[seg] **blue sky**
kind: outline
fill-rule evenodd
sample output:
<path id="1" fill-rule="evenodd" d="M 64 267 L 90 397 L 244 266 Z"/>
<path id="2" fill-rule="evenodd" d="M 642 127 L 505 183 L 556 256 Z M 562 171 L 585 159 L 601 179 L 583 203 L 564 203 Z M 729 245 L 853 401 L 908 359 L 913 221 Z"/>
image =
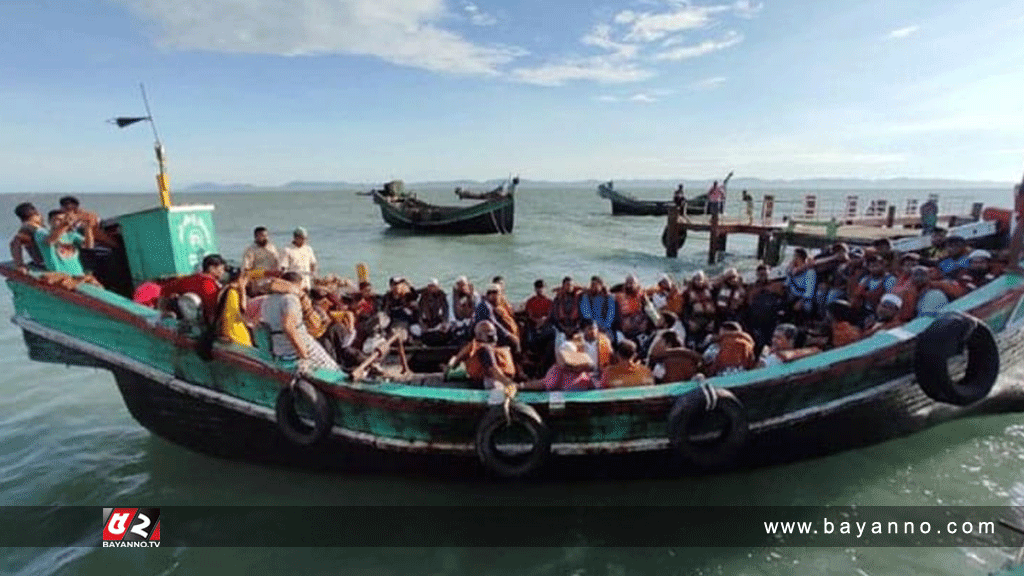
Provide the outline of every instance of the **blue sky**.
<path id="1" fill-rule="evenodd" d="M 276 185 L 296 180 L 405 181 L 500 178 L 513 171 L 528 179 L 711 178 L 733 169 L 739 177 L 935 177 L 1015 181 L 1024 161 L 1024 14 L 1020 0 L 795 1 L 787 0 L 584 2 L 580 1 L 394 0 L 6 0 L 0 4 L 0 147 L 0 192 L 149 190 L 153 182 L 152 136 L 144 123 L 120 130 L 103 121 L 117 115 L 143 115 L 138 83 L 145 83 L 168 155 L 172 188 L 207 181 Z"/>

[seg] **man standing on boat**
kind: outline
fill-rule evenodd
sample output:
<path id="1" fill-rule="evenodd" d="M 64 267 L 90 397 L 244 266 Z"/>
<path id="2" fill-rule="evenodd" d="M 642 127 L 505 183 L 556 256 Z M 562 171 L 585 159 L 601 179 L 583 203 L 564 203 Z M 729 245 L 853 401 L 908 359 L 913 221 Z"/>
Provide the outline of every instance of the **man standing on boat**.
<path id="1" fill-rule="evenodd" d="M 242 268 L 249 278 L 254 280 L 254 287 L 257 292 L 264 293 L 269 280 L 266 276 L 278 274 L 280 269 L 280 258 L 278 250 L 270 241 L 266 227 L 260 226 L 254 229 L 254 243 L 247 248 L 243 254 L 242 261 Z"/>
<path id="2" fill-rule="evenodd" d="M 317 268 L 317 260 L 313 249 L 307 242 L 308 234 L 305 228 L 299 227 L 294 230 L 292 244 L 284 248 L 280 261 L 281 272 L 296 272 L 302 277 L 301 286 L 304 290 L 310 290 L 312 286 L 312 278 L 316 276 Z"/>

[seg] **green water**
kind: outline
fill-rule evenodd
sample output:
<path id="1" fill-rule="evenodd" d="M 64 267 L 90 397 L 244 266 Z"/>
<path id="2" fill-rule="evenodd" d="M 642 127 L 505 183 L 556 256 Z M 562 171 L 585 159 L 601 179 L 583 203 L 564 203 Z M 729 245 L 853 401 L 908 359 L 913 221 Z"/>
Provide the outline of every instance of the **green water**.
<path id="1" fill-rule="evenodd" d="M 993 416 L 948 424 L 903 439 L 799 463 L 713 477 L 620 482 L 596 481 L 509 486 L 475 482 L 444 482 L 387 475 L 325 475 L 248 465 L 197 454 L 153 437 L 130 417 L 108 372 L 29 362 L 19 330 L 7 322 L 0 326 L 0 501 L 5 505 L 86 505 L 91 506 L 352 505 L 579 504 L 636 506 L 638 516 L 646 505 L 1024 505 L 1024 420 L 1018 415 Z M 355 262 L 368 262 L 375 285 L 384 286 L 389 275 L 404 274 L 418 285 L 435 276 L 445 285 L 465 273 L 480 287 L 496 274 L 505 275 L 513 301 L 527 297 L 535 277 L 554 283 L 567 273 L 584 282 L 595 272 L 616 283 L 631 272 L 650 284 L 662 271 L 681 276 L 699 268 L 707 240 L 688 242 L 677 260 L 665 259 L 660 245 L 661 217 L 611 217 L 608 203 L 589 190 L 537 190 L 524 186 L 517 195 L 516 227 L 513 236 L 422 238 L 387 231 L 370 199 L 350 193 L 296 193 L 273 195 L 176 195 L 177 203 L 213 203 L 223 254 L 238 259 L 255 225 L 268 225 L 279 248 L 296 225 L 306 226 L 322 267 L 353 278 Z M 675 548 L 618 549 L 589 547 L 583 542 L 571 548 L 170 549 L 120 550 L 93 548 L 0 550 L 0 574 L 289 574 L 318 575 L 501 574 L 591 576 L 646 574 L 713 575 L 984 575 L 999 568 L 1015 551 L 995 548 L 828 548 L 688 549 L 683 541 Z M 152 206 L 156 195 L 83 195 L 84 207 L 109 215 Z M 728 263 L 751 267 L 754 240 L 738 237 L 729 239 Z M 1007 204 L 1009 191 L 982 191 L 978 200 Z M 44 211 L 56 203 L 56 195 L 26 196 Z M 7 215 L 22 197 L 2 196 L 0 208 Z M 11 317 L 10 293 L 4 288 L 0 316 Z M 1022 378 L 1021 366 L 1005 367 L 1003 378 Z M 450 191 L 432 195 L 447 204 L 456 202 Z M 244 533 L 244 525 L 222 528 Z M 480 526 L 501 534 L 502 526 Z"/>

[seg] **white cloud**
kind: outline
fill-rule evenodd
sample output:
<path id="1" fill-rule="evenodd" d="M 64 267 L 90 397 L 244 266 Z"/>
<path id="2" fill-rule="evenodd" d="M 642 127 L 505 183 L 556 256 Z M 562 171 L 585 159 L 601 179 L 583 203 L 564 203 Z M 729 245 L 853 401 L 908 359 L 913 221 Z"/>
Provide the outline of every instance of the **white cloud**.
<path id="1" fill-rule="evenodd" d="M 630 43 L 613 41 L 611 37 L 611 26 L 606 24 L 597 24 L 589 33 L 584 36 L 580 40 L 582 44 L 600 48 L 610 51 L 612 56 L 622 58 L 632 58 L 637 56 L 639 49 L 638 45 Z"/>
<path id="2" fill-rule="evenodd" d="M 631 63 L 617 63 L 601 57 L 588 59 L 568 60 L 531 67 L 525 67 L 517 68 L 512 71 L 514 78 L 525 83 L 548 86 L 558 86 L 570 81 L 594 81 L 600 83 L 625 83 L 646 80 L 654 76 L 654 72 L 639 67 Z"/>
<path id="3" fill-rule="evenodd" d="M 717 39 L 706 40 L 698 44 L 678 47 L 658 53 L 653 57 L 657 60 L 665 60 L 674 61 L 698 57 L 733 46 L 739 43 L 743 40 L 743 36 L 739 33 L 735 31 L 729 31 L 723 36 Z"/>
<path id="4" fill-rule="evenodd" d="M 473 2 L 467 2 L 463 4 L 463 8 L 469 18 L 471 23 L 477 26 L 490 26 L 497 23 L 497 19 L 491 15 L 483 12 Z"/>
<path id="5" fill-rule="evenodd" d="M 599 101 L 604 102 L 619 102 L 621 98 L 611 95 L 602 95 L 595 98 Z"/>
<path id="6" fill-rule="evenodd" d="M 451 31 L 441 28 L 438 23 L 444 17 L 446 9 L 444 0 L 305 0 L 299 3 L 288 0 L 113 0 L 127 7 L 137 15 L 156 24 L 160 34 L 158 44 L 173 49 L 285 55 L 348 54 L 371 56 L 396 64 L 441 72 L 480 75 L 497 75 L 500 68 L 526 53 L 522 49 L 506 46 L 477 44 Z"/>
<path id="7" fill-rule="evenodd" d="M 719 76 L 717 77 L 710 77 L 690 83 L 688 87 L 693 90 L 704 90 L 716 88 L 724 84 L 728 78 Z"/>
<path id="8" fill-rule="evenodd" d="M 893 39 L 900 39 L 908 37 L 918 31 L 920 27 L 916 25 L 909 26 L 890 31 L 887 35 L 888 38 Z"/>
<path id="9" fill-rule="evenodd" d="M 764 7 L 764 3 L 762 2 L 755 3 L 750 0 L 737 0 L 732 5 L 734 12 L 739 16 L 745 18 L 751 18 L 758 14 Z"/>
<path id="10" fill-rule="evenodd" d="M 617 14 L 614 19 L 616 23 L 629 25 L 630 29 L 625 36 L 625 40 L 640 42 L 650 42 L 659 40 L 670 34 L 682 31 L 700 29 L 708 26 L 712 21 L 712 15 L 729 10 L 729 6 L 724 5 L 706 6 L 674 5 L 669 11 L 654 13 L 649 12 L 639 13 L 627 10 Z"/>
<path id="11" fill-rule="evenodd" d="M 658 99 L 650 94 L 642 93 L 637 93 L 630 97 L 629 101 L 633 102 L 644 103 L 652 103 L 658 101 Z"/>

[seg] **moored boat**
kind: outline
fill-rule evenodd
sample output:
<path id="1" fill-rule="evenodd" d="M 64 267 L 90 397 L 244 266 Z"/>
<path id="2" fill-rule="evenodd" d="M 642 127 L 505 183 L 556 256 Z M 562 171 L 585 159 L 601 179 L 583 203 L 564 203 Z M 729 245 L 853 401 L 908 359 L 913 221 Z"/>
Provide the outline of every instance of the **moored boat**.
<path id="1" fill-rule="evenodd" d="M 672 201 L 641 200 L 627 193 L 615 189 L 613 183 L 609 181 L 598 185 L 597 195 L 611 201 L 613 215 L 632 215 L 645 216 L 656 215 L 663 216 L 668 214 L 669 207 L 673 205 Z M 703 194 L 687 201 L 686 208 L 687 215 L 698 215 L 706 213 L 707 201 L 707 195 Z"/>
<path id="2" fill-rule="evenodd" d="M 382 217 L 390 227 L 424 233 L 449 234 L 511 234 L 514 226 L 514 193 L 518 183 L 518 177 L 509 181 L 481 202 L 467 207 L 433 205 L 419 199 L 413 194 L 405 192 L 402 181 L 393 181 L 386 184 L 382 190 L 371 191 L 374 202 L 380 206 Z"/>

